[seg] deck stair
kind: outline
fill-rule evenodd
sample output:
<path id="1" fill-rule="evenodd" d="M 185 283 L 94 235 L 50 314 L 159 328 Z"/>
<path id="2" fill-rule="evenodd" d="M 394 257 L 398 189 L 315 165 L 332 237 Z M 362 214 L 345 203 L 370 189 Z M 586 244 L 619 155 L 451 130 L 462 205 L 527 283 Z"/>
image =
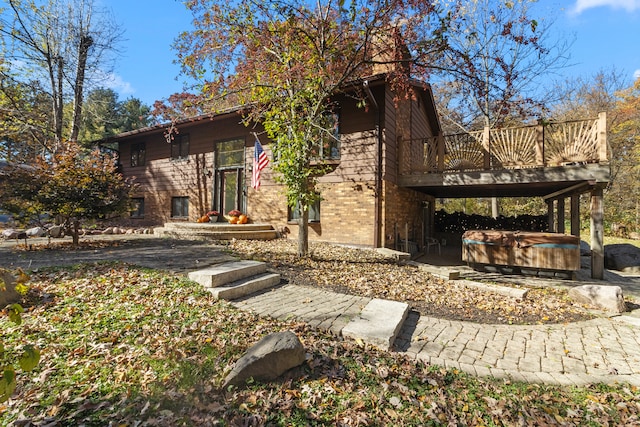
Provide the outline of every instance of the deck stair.
<path id="1" fill-rule="evenodd" d="M 190 272 L 188 276 L 190 279 L 199 283 L 217 299 L 232 300 L 278 285 L 281 279 L 279 274 L 271 273 L 267 271 L 266 264 L 262 262 L 246 260 L 223 263 L 201 270 Z"/>
<path id="2" fill-rule="evenodd" d="M 234 239 L 245 240 L 272 240 L 278 237 L 277 231 L 269 224 L 241 224 L 215 223 L 169 222 L 160 227 L 154 229 L 154 235 L 162 237 L 170 237 L 178 239 L 217 240 L 230 240 Z"/>

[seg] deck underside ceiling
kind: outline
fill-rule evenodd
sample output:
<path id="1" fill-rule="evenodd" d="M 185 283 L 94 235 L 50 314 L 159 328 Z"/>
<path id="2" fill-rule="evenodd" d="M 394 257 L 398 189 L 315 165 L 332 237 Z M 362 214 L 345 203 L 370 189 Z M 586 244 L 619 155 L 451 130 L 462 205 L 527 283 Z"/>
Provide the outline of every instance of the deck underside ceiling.
<path id="1" fill-rule="evenodd" d="M 566 196 L 587 192 L 597 186 L 603 187 L 608 183 L 610 175 L 609 165 L 600 164 L 587 164 L 548 168 L 511 169 L 484 171 L 464 171 L 449 173 L 440 173 L 417 175 L 405 175 L 400 178 L 400 185 L 439 198 L 472 198 L 495 197 L 543 197 Z"/>

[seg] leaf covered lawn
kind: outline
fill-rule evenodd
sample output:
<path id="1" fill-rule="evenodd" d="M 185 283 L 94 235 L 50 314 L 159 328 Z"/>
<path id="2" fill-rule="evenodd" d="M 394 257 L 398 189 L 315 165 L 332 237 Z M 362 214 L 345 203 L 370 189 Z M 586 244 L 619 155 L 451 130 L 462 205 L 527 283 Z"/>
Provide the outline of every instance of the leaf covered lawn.
<path id="1" fill-rule="evenodd" d="M 584 388 L 566 388 L 473 378 L 459 372 L 430 366 L 342 340 L 308 328 L 303 324 L 268 320 L 238 310 L 224 302 L 216 301 L 197 284 L 168 274 L 118 264 L 91 264 L 73 268 L 41 271 L 33 275 L 22 326 L 17 327 L 4 319 L 0 322 L 3 338 L 7 344 L 22 340 L 38 344 L 42 351 L 40 365 L 31 373 L 19 374 L 16 395 L 1 408 L 0 425 L 84 426 L 275 425 L 543 425 L 629 425 L 640 422 L 640 392 L 636 387 L 596 385 Z M 308 350 L 307 362 L 276 382 L 250 385 L 247 389 L 220 390 L 224 377 L 247 348 L 267 333 L 287 329 L 294 330 Z"/>

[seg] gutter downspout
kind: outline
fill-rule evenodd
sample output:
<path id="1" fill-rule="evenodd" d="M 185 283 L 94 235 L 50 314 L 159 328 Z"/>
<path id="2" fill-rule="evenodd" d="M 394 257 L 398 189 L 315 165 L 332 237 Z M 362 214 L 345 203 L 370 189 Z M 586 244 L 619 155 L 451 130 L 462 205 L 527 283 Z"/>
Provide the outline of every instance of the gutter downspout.
<path id="1" fill-rule="evenodd" d="M 370 88 L 368 79 L 363 81 L 363 86 L 368 98 L 377 111 L 378 114 L 376 126 L 377 140 L 377 161 L 375 177 L 374 222 L 374 247 L 378 248 L 383 246 L 381 242 L 381 211 L 382 205 L 381 201 L 382 183 L 382 162 L 383 158 L 382 147 L 382 135 L 381 130 L 382 116 L 382 112 Z"/>

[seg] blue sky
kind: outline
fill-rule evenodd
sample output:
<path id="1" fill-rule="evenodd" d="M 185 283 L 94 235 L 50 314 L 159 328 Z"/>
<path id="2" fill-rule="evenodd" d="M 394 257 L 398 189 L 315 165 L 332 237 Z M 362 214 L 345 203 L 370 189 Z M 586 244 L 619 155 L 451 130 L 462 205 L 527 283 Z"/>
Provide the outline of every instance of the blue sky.
<path id="1" fill-rule="evenodd" d="M 115 66 L 113 77 L 109 84 L 123 99 L 133 96 L 150 105 L 156 100 L 168 97 L 172 93 L 182 91 L 182 82 L 178 79 L 179 67 L 173 63 L 175 53 L 170 46 L 181 31 L 190 29 L 191 16 L 180 0 L 97 0 L 112 11 L 125 33 L 121 48 L 122 52 Z M 554 27 L 559 37 L 575 38 L 571 51 L 571 63 L 575 65 L 565 71 L 565 76 L 579 76 L 587 78 L 599 71 L 615 69 L 624 73 L 630 84 L 634 78 L 640 77 L 640 0 L 575 0 L 565 1 L 539 0 L 538 6 L 543 16 L 555 20 Z"/>

